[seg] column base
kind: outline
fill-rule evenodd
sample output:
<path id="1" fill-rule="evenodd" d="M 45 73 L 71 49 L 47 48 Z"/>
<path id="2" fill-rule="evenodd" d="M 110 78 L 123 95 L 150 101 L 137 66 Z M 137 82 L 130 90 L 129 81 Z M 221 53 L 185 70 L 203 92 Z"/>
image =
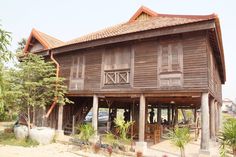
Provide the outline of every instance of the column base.
<path id="1" fill-rule="evenodd" d="M 208 150 L 200 149 L 199 152 L 199 157 L 210 157 L 210 151 Z"/>
<path id="2" fill-rule="evenodd" d="M 147 142 L 136 142 L 135 145 L 135 152 L 142 152 L 144 155 L 146 153 L 147 147 Z"/>
<path id="3" fill-rule="evenodd" d="M 64 130 L 56 130 L 56 140 L 59 140 L 64 138 Z"/>

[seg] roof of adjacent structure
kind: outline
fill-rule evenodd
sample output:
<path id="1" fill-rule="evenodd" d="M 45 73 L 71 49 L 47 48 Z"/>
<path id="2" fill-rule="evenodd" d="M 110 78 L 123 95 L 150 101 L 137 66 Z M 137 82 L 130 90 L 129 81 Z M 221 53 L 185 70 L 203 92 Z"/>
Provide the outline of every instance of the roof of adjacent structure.
<path id="1" fill-rule="evenodd" d="M 24 51 L 27 51 L 31 44 L 32 39 L 34 38 L 40 42 L 44 47 L 45 49 L 49 49 L 57 47 L 64 44 L 64 42 L 60 41 L 60 40 L 46 34 L 35 29 L 32 29 L 31 33 L 27 41 L 26 45 L 24 49 Z"/>

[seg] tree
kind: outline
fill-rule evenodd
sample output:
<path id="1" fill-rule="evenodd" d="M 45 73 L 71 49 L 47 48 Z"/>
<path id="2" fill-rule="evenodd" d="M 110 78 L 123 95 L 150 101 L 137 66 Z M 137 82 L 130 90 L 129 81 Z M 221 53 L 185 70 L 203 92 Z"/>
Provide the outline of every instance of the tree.
<path id="1" fill-rule="evenodd" d="M 23 38 L 18 42 L 18 46 L 16 50 L 16 53 L 20 53 L 23 52 L 24 46 L 25 48 L 26 42 L 27 40 L 24 38 Z"/>
<path id="2" fill-rule="evenodd" d="M 27 112 L 27 122 L 29 127 L 30 121 L 30 109 L 36 110 L 34 108 L 40 107 L 45 108 L 45 106 L 51 104 L 54 97 L 57 97 L 56 102 L 58 105 L 62 105 L 72 102 L 64 96 L 68 88 L 64 84 L 64 79 L 59 77 L 58 79 L 56 76 L 54 63 L 50 62 L 46 62 L 43 57 L 33 54 L 29 53 L 29 54 L 22 58 L 20 63 L 16 66 L 16 70 L 12 74 L 12 78 L 11 82 L 14 86 L 12 88 L 13 90 L 17 90 L 16 97 L 17 102 L 15 104 L 19 105 L 22 111 Z M 35 112 L 33 112 L 33 123 L 35 119 Z"/>
<path id="3" fill-rule="evenodd" d="M 0 113 L 2 113 L 4 109 L 4 103 L 5 105 L 4 98 L 5 93 L 4 88 L 4 82 L 3 78 L 4 70 L 4 63 L 8 61 L 12 58 L 12 54 L 8 49 L 9 44 L 10 46 L 11 40 L 11 33 L 1 28 L 1 24 L 0 27 Z"/>
<path id="4" fill-rule="evenodd" d="M 190 137 L 189 129 L 187 128 L 177 128 L 172 131 L 170 131 L 170 134 L 169 134 L 171 142 L 176 146 L 179 147 L 181 153 L 181 157 L 185 157 L 185 145 L 189 142 L 191 138 Z"/>
<path id="5" fill-rule="evenodd" d="M 236 157 L 236 119 L 234 118 L 229 118 L 224 124 L 223 130 L 221 131 L 220 132 L 219 136 L 221 147 L 220 145 L 221 151 L 220 153 L 222 157 L 225 157 L 227 152 L 226 146 L 230 147 L 233 153 L 234 157 Z"/>

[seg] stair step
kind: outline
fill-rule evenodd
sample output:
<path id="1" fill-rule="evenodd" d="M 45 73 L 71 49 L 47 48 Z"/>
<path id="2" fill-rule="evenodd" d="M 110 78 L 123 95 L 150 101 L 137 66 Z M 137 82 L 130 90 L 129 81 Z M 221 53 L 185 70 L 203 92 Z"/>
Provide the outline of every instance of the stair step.
<path id="1" fill-rule="evenodd" d="M 72 133 L 72 131 L 70 131 L 64 130 L 64 134 L 67 135 L 71 135 Z"/>
<path id="2" fill-rule="evenodd" d="M 64 130 L 67 130 L 72 131 L 72 128 L 66 128 L 68 127 L 64 128 Z"/>

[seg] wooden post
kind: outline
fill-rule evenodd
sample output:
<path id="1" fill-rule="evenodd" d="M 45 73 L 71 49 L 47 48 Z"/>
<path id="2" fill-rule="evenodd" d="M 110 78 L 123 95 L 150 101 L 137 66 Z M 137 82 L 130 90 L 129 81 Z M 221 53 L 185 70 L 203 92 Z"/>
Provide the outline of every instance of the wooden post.
<path id="1" fill-rule="evenodd" d="M 170 125 L 170 104 L 168 107 L 168 125 Z"/>
<path id="2" fill-rule="evenodd" d="M 174 127 L 177 123 L 178 125 L 178 107 L 175 107 L 175 114 L 174 123 Z"/>
<path id="3" fill-rule="evenodd" d="M 76 134 L 75 133 L 75 115 L 73 115 L 72 118 L 72 135 Z"/>
<path id="4" fill-rule="evenodd" d="M 194 113 L 194 124 L 196 122 L 197 114 L 197 108 L 195 106 Z"/>
<path id="5" fill-rule="evenodd" d="M 143 94 L 141 94 L 140 99 L 140 109 L 139 113 L 140 111 L 139 118 L 139 142 L 144 142 L 145 136 L 145 112 L 146 102 L 145 98 Z"/>
<path id="6" fill-rule="evenodd" d="M 158 123 L 160 126 L 162 121 L 161 116 L 161 107 L 158 106 L 158 111 L 157 115 L 158 119 Z"/>
<path id="7" fill-rule="evenodd" d="M 63 120 L 63 105 L 59 105 L 58 108 L 58 130 L 62 130 Z"/>
<path id="8" fill-rule="evenodd" d="M 215 118 L 216 120 L 215 115 L 215 99 L 212 99 L 210 105 L 210 136 L 212 140 L 215 140 L 215 134 L 216 136 L 215 131 Z"/>
<path id="9" fill-rule="evenodd" d="M 218 129 L 221 130 L 223 126 L 222 121 L 222 106 L 219 102 L 218 105 L 218 121 L 219 125 L 218 123 L 219 127 Z"/>
<path id="10" fill-rule="evenodd" d="M 215 132 L 217 136 L 219 129 L 219 115 L 218 111 L 219 113 L 218 108 L 218 103 L 216 100 L 214 104 L 215 108 Z"/>
<path id="11" fill-rule="evenodd" d="M 95 129 L 97 133 L 98 128 L 97 130 L 98 122 L 98 99 L 97 95 L 94 95 L 93 98 L 93 107 L 92 111 L 93 109 L 92 120 L 92 125 L 94 129 L 94 131 Z"/>
<path id="12" fill-rule="evenodd" d="M 174 119 L 175 116 L 174 113 L 175 113 L 174 110 L 174 105 L 172 103 L 172 126 L 174 126 L 175 117 Z"/>
<path id="13" fill-rule="evenodd" d="M 210 152 L 209 151 L 209 94 L 207 93 L 202 93 L 201 100 L 201 138 L 200 151 L 206 153 Z"/>

